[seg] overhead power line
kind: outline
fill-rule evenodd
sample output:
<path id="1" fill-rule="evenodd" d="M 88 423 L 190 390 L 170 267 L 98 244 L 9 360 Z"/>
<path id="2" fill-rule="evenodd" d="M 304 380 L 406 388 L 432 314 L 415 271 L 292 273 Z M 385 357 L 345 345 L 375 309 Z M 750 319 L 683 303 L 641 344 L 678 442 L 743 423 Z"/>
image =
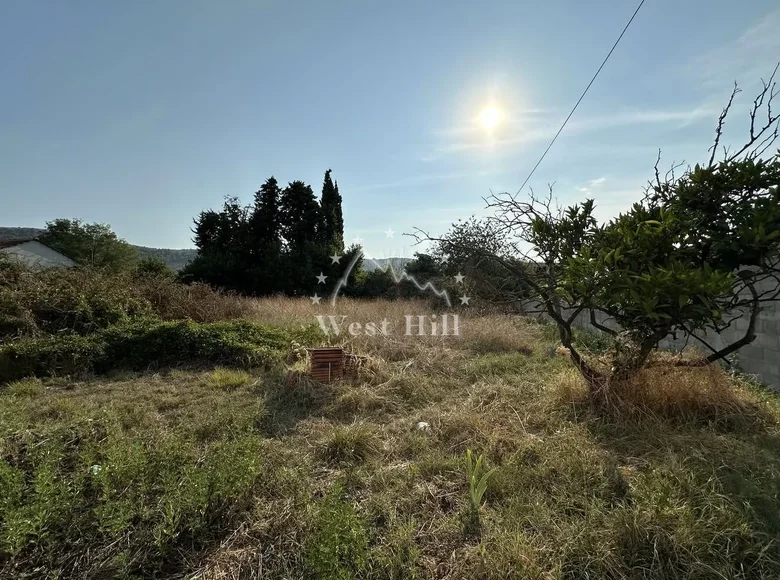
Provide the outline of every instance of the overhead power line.
<path id="1" fill-rule="evenodd" d="M 639 4 L 617 39 L 579 98 L 559 129 L 544 152 L 520 187 L 517 193 L 520 193 L 531 178 L 557 139 L 596 79 L 635 18 L 637 14 L 645 2 L 645 0 L 641 0 Z"/>

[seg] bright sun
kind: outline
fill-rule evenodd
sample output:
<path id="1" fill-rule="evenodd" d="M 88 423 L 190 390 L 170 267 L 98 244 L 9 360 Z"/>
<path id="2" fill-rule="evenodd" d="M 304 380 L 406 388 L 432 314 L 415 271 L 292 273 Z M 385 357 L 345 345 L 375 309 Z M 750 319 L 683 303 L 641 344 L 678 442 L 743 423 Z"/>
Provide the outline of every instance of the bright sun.
<path id="1" fill-rule="evenodd" d="M 502 116 L 500 110 L 494 106 L 488 106 L 482 110 L 479 116 L 479 123 L 486 131 L 491 131 L 499 125 Z"/>

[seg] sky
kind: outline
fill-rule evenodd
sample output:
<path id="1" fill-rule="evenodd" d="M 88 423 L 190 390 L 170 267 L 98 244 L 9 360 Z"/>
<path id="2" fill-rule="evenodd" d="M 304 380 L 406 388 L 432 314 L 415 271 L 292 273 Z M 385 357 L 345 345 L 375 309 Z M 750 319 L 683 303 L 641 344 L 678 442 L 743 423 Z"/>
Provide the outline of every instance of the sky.
<path id="1" fill-rule="evenodd" d="M 409 256 L 420 249 L 408 235 L 415 227 L 440 235 L 457 219 L 486 215 L 484 196 L 518 190 L 637 6 L 630 0 L 487 0 L 371 1 L 367 0 L 93 1 L 0 0 L 0 226 L 43 227 L 46 221 L 64 217 L 107 223 L 129 243 L 153 247 L 192 248 L 192 219 L 203 209 L 218 208 L 227 194 L 248 203 L 265 179 L 273 174 L 281 183 L 303 179 L 319 194 L 325 170 L 331 168 L 342 194 L 347 242 L 359 237 L 370 257 Z M 608 219 L 640 199 L 660 148 L 663 165 L 706 160 L 717 118 L 736 80 L 743 89 L 734 106 L 724 141 L 737 144 L 746 133 L 752 96 L 780 59 L 780 11 L 775 0 L 648 0 L 570 121 L 528 184 L 537 192 L 553 184 L 554 197 L 563 205 L 594 197 L 599 218 Z M 479 124 L 480 114 L 488 105 L 500 110 L 500 123 L 490 132 Z"/>

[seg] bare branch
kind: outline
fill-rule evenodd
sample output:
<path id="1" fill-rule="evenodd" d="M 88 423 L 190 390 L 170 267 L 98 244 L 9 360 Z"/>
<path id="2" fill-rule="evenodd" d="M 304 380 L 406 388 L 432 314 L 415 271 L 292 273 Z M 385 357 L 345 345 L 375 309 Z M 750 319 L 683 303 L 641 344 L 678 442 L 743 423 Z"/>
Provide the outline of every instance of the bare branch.
<path id="1" fill-rule="evenodd" d="M 714 160 L 722 135 L 725 120 L 733 103 L 735 96 L 740 92 L 741 92 L 735 80 L 733 89 L 727 104 L 720 114 L 717 125 L 714 143 L 711 148 L 711 154 L 708 165 L 709 167 L 713 167 Z M 751 126 L 751 135 L 752 133 L 752 124 Z"/>

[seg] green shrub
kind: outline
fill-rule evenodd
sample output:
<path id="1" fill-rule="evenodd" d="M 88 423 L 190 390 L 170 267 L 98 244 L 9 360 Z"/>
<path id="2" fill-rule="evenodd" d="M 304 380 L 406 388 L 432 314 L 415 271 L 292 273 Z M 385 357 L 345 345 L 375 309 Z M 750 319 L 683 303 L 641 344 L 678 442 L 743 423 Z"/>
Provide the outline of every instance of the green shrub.
<path id="1" fill-rule="evenodd" d="M 199 324 L 191 321 L 164 322 L 148 319 L 107 328 L 86 336 L 71 334 L 34 338 L 26 338 L 0 345 L 0 383 L 32 376 L 76 375 L 92 371 L 100 373 L 119 368 L 138 369 L 178 364 L 213 363 L 244 367 L 257 366 L 269 366 L 282 359 L 283 354 L 295 340 L 301 341 L 312 335 L 311 329 L 295 332 L 266 327 L 244 321 Z"/>
<path id="2" fill-rule="evenodd" d="M 281 354 L 290 344 L 292 339 L 285 331 L 268 328 L 244 321 L 199 324 L 191 321 L 161 322 L 144 322 L 112 327 L 101 332 L 100 336 L 106 343 L 105 357 L 99 361 L 96 370 L 102 372 L 116 367 L 142 369 L 147 367 L 189 362 L 221 363 L 242 366 L 267 366 L 281 358 Z"/>
<path id="3" fill-rule="evenodd" d="M 0 383 L 17 380 L 32 376 L 42 377 L 47 376 L 76 375 L 88 371 L 105 356 L 105 343 L 92 337 L 72 335 L 50 336 L 35 338 L 26 338 L 0 345 Z"/>
<path id="4" fill-rule="evenodd" d="M 236 319 L 247 315 L 251 306 L 251 301 L 236 295 L 215 290 L 203 284 L 183 285 L 170 276 L 149 271 L 141 273 L 125 272 L 114 273 L 86 268 L 54 269 L 35 271 L 6 260 L 0 264 L 0 343 L 18 338 L 68 332 L 86 335 L 111 326 L 151 317 L 167 320 L 193 320 L 197 322 L 212 322 Z"/>
<path id="5" fill-rule="evenodd" d="M 85 268 L 68 269 L 28 270 L 18 274 L 11 283 L 0 285 L 0 340 L 23 336 L 34 336 L 69 331 L 85 334 L 141 316 L 150 316 L 153 312 L 152 306 L 132 283 L 131 277 L 126 274 L 110 274 Z"/>

